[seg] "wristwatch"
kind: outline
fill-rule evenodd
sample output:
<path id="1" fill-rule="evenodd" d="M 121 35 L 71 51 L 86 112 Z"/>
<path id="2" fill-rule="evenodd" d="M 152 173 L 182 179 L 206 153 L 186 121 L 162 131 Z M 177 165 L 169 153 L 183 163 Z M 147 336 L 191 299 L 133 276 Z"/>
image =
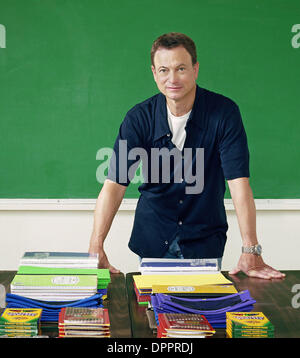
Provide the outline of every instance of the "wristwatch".
<path id="1" fill-rule="evenodd" d="M 242 253 L 247 253 L 256 255 L 260 256 L 262 253 L 262 246 L 259 244 L 256 245 L 247 247 L 244 247 L 243 245 L 242 249 Z"/>

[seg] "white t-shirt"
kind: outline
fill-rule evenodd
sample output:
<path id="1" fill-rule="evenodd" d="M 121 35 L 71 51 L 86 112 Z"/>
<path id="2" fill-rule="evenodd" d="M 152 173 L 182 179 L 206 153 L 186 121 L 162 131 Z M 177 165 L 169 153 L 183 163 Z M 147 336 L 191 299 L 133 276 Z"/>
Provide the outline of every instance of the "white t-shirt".
<path id="1" fill-rule="evenodd" d="M 181 151 L 182 151 L 184 144 L 186 136 L 186 134 L 185 127 L 191 111 L 190 111 L 182 116 L 178 117 L 174 116 L 171 112 L 168 106 L 167 107 L 168 117 L 168 121 L 170 129 L 172 133 L 172 141 L 175 146 Z"/>

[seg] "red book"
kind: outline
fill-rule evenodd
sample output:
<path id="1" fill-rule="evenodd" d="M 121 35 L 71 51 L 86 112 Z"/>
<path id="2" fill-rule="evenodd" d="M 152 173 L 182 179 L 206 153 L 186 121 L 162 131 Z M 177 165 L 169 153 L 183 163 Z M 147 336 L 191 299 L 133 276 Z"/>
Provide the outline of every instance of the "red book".
<path id="1" fill-rule="evenodd" d="M 59 330 L 59 337 L 110 337 L 110 322 L 108 312 L 108 310 L 104 308 L 93 308 L 71 307 L 65 307 L 60 310 L 59 316 L 58 326 Z"/>
<path id="2" fill-rule="evenodd" d="M 170 337 L 205 337 L 213 335 L 216 332 L 207 320 L 205 316 L 198 314 L 172 313 L 158 313 L 158 319 L 159 323 L 157 331 L 157 338 Z"/>

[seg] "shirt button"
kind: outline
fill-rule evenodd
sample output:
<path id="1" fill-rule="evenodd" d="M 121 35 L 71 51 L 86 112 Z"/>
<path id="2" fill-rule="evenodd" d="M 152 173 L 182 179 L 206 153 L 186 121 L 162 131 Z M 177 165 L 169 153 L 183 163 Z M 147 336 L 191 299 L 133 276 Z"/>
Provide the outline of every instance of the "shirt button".
<path id="1" fill-rule="evenodd" d="M 165 244 L 168 245 L 168 241 L 165 241 Z"/>
<path id="2" fill-rule="evenodd" d="M 170 137 L 170 133 L 167 133 L 167 136 Z"/>
<path id="3" fill-rule="evenodd" d="M 179 204 L 182 204 L 183 202 L 183 200 L 179 200 Z"/>
<path id="4" fill-rule="evenodd" d="M 182 221 L 179 221 L 178 224 L 181 225 L 182 225 Z"/>

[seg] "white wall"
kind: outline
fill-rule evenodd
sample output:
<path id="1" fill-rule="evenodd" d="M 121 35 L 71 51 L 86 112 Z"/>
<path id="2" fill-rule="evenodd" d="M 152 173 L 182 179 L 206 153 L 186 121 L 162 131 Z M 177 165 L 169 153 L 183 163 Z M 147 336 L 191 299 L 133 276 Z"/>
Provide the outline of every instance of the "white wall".
<path id="1" fill-rule="evenodd" d="M 78 251 L 87 252 L 93 223 L 93 211 L 95 201 L 20 201 L 2 200 L 0 202 L 0 270 L 17 270 L 20 257 L 26 251 Z M 298 201 L 257 201 L 257 229 L 259 240 L 263 247 L 263 257 L 266 263 L 280 270 L 300 270 L 300 264 L 299 256 L 300 250 L 300 209 Z M 138 270 L 138 257 L 129 250 L 127 246 L 133 222 L 136 201 L 131 201 L 127 199 L 123 203 L 114 220 L 112 227 L 106 240 L 106 250 L 111 263 L 125 273 Z M 222 270 L 229 270 L 237 263 L 241 250 L 241 240 L 237 220 L 231 202 L 227 201 L 226 207 L 229 226 L 227 243 L 224 255 Z"/>

